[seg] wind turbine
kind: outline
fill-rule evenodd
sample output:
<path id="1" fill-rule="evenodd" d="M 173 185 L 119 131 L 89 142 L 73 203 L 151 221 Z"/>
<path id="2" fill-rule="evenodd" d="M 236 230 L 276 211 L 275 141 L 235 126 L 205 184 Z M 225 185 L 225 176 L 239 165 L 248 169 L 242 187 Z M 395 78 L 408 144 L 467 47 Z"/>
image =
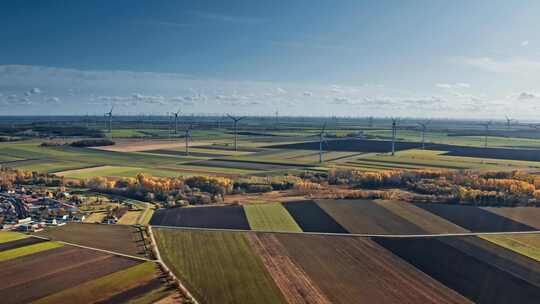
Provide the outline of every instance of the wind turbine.
<path id="1" fill-rule="evenodd" d="M 391 155 L 394 156 L 395 154 L 395 143 L 397 131 L 397 124 L 399 121 L 399 119 L 397 118 L 391 118 L 392 122 L 392 140 L 391 151 Z"/>
<path id="2" fill-rule="evenodd" d="M 185 134 L 185 153 L 187 157 L 189 154 L 189 142 L 192 138 L 192 134 L 191 131 L 193 127 L 193 126 L 191 123 L 187 129 L 186 127 Z"/>
<path id="3" fill-rule="evenodd" d="M 488 146 L 488 139 L 489 127 L 492 123 L 492 121 L 488 121 L 488 122 L 481 124 L 481 125 L 485 127 L 485 131 L 484 146 L 486 149 Z"/>
<path id="4" fill-rule="evenodd" d="M 234 128 L 234 150 L 237 151 L 237 125 L 239 121 L 245 118 L 246 117 L 235 117 L 228 114 L 227 113 L 227 117 L 228 117 L 233 120 Z"/>
<path id="5" fill-rule="evenodd" d="M 112 105 L 110 111 L 106 113 L 105 114 L 106 118 L 108 115 L 108 131 L 110 135 L 111 139 L 112 137 L 112 121 L 114 105 Z"/>
<path id="6" fill-rule="evenodd" d="M 325 122 L 319 134 L 319 163 L 323 163 L 324 159 L 323 158 L 323 142 L 326 143 L 327 143 L 325 136 L 326 122 Z"/>
<path id="7" fill-rule="evenodd" d="M 424 122 L 420 122 L 416 123 L 421 127 L 421 134 L 422 149 L 425 149 L 425 134 L 427 127 L 431 121 L 428 121 Z"/>
<path id="8" fill-rule="evenodd" d="M 513 121 L 509 116 L 505 115 L 506 121 L 506 125 L 507 129 L 510 129 L 512 121 Z"/>
<path id="9" fill-rule="evenodd" d="M 369 118 L 368 116 L 368 126 L 369 128 L 373 127 L 373 123 L 374 119 L 371 115 Z"/>
<path id="10" fill-rule="evenodd" d="M 180 113 L 180 109 L 179 108 L 177 112 L 174 112 L 174 114 L 175 122 L 174 120 L 175 126 L 174 133 L 177 134 L 178 132 L 178 118 Z"/>

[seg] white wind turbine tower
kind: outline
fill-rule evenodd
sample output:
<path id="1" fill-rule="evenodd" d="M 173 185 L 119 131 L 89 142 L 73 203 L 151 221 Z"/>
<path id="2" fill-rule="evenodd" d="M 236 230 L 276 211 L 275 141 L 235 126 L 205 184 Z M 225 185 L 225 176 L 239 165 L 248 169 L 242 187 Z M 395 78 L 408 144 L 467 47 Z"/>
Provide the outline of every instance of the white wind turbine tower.
<path id="1" fill-rule="evenodd" d="M 391 155 L 394 156 L 395 154 L 395 143 L 397 131 L 397 124 L 399 121 L 399 119 L 397 118 L 391 118 L 392 122 L 392 140 L 391 151 Z"/>
<path id="2" fill-rule="evenodd" d="M 113 105 L 110 110 L 109 112 L 105 113 L 105 116 L 108 117 L 108 131 L 111 138 L 113 137 L 112 134 L 112 125 L 113 113 L 114 105 Z"/>
<path id="3" fill-rule="evenodd" d="M 174 133 L 177 134 L 178 132 L 178 118 L 180 113 L 180 109 L 179 108 L 177 112 L 174 112 L 174 117 L 175 121 L 174 119 L 175 126 Z"/>
<path id="4" fill-rule="evenodd" d="M 420 126 L 421 130 L 421 137 L 422 149 L 425 149 L 425 135 L 427 127 L 431 121 L 427 121 L 425 122 L 418 122 L 417 124 Z"/>
<path id="5" fill-rule="evenodd" d="M 192 133 L 191 133 L 193 126 L 191 123 L 187 129 L 186 127 L 185 134 L 185 155 L 188 156 L 189 154 L 189 142 L 192 138 Z"/>
<path id="6" fill-rule="evenodd" d="M 485 148 L 489 147 L 488 146 L 488 139 L 489 127 L 492 123 L 492 121 L 488 121 L 488 122 L 481 124 L 481 125 L 485 127 L 484 145 Z"/>
<path id="7" fill-rule="evenodd" d="M 227 117 L 228 117 L 233 120 L 234 130 L 234 150 L 237 151 L 237 126 L 239 121 L 245 118 L 246 117 L 235 117 L 228 114 L 227 113 Z"/>
<path id="8" fill-rule="evenodd" d="M 319 163 L 323 163 L 324 160 L 323 155 L 323 143 L 327 143 L 325 138 L 325 134 L 326 124 L 325 122 L 319 134 Z"/>

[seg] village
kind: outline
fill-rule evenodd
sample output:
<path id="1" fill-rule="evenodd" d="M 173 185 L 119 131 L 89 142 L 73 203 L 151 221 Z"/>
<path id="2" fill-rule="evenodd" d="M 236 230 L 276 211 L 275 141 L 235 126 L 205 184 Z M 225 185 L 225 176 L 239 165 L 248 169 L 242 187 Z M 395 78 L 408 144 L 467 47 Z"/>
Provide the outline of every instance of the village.
<path id="1" fill-rule="evenodd" d="M 95 208 L 89 208 L 89 205 L 103 205 L 104 209 L 104 216 L 101 216 L 97 222 L 108 224 L 116 224 L 119 218 L 129 210 L 129 205 L 115 200 L 116 206 L 112 207 L 106 204 L 98 198 L 94 198 L 93 203 L 91 197 L 73 194 L 63 188 L 51 189 L 44 189 L 40 187 L 17 186 L 12 189 L 0 191 L 0 229 L 5 230 L 10 230 L 27 232 L 32 231 L 39 231 L 48 226 L 62 226 L 69 222 L 86 222 L 95 210 Z"/>

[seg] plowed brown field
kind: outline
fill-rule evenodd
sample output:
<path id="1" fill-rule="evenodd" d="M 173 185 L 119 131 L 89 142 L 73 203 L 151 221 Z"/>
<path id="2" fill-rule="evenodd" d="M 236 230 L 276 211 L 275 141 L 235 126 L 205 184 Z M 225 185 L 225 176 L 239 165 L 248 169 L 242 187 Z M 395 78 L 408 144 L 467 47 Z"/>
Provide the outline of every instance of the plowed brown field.
<path id="1" fill-rule="evenodd" d="M 287 235 L 283 234 L 275 236 L 284 246 L 294 262 L 299 264 L 310 277 L 320 288 L 332 303 L 470 303 L 467 299 L 421 272 L 398 258 L 370 240 L 363 238 L 357 238 L 342 236 L 319 236 Z"/>
<path id="2" fill-rule="evenodd" d="M 287 251 L 273 234 L 264 234 L 248 234 L 247 236 L 252 246 L 256 252 L 262 259 L 265 266 L 268 271 L 285 297 L 288 303 L 294 304 L 299 303 L 311 303 L 316 304 L 331 303 L 330 301 L 316 285 L 312 281 L 306 273 L 287 255 Z"/>

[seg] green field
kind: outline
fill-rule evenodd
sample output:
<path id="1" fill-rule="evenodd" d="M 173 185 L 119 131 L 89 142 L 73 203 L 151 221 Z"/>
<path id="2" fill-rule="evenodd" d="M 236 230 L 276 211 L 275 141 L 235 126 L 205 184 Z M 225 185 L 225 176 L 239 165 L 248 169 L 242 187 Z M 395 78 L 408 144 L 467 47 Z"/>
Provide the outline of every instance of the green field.
<path id="1" fill-rule="evenodd" d="M 63 246 L 63 244 L 56 242 L 48 241 L 50 242 L 44 242 L 17 248 L 4 251 L 0 252 L 0 261 L 4 261 L 24 256 L 56 248 Z"/>
<path id="2" fill-rule="evenodd" d="M 298 225 L 293 218 L 280 203 L 267 203 L 263 204 L 251 204 L 243 206 L 250 226 L 252 230 L 262 231 L 289 232 L 302 232 L 301 228 Z"/>
<path id="3" fill-rule="evenodd" d="M 248 241 L 243 234 L 231 232 L 190 231 L 177 229 L 158 229 L 153 229 L 160 252 L 164 261 L 194 295 L 200 303 L 285 303 L 283 296 L 267 272 L 261 260 L 252 250 Z"/>
<path id="4" fill-rule="evenodd" d="M 28 237 L 29 236 L 21 233 L 4 231 L 0 231 L 0 243 L 4 243 L 18 240 L 23 239 Z"/>
<path id="5" fill-rule="evenodd" d="M 502 235 L 480 236 L 482 238 L 498 245 L 514 251 L 537 261 L 540 261 L 540 234 L 523 234 L 521 235 Z"/>

